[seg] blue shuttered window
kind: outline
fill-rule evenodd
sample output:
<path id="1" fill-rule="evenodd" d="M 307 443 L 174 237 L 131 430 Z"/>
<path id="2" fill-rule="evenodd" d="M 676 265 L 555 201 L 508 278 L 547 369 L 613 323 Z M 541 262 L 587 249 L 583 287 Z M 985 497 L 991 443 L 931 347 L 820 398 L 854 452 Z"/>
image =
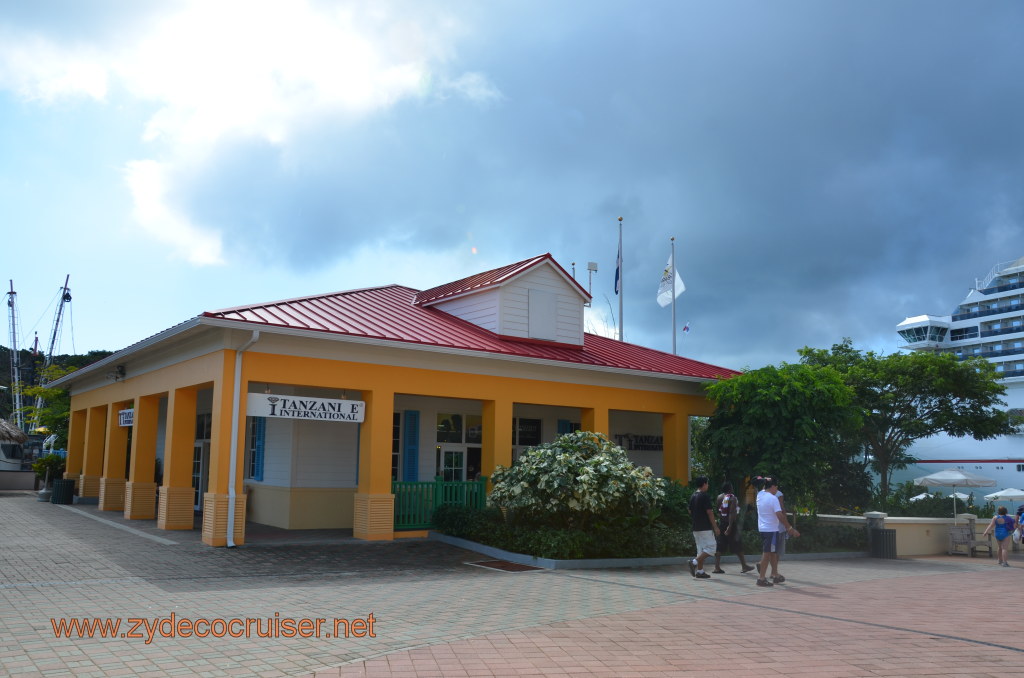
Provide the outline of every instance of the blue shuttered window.
<path id="1" fill-rule="evenodd" d="M 266 417 L 250 417 L 250 453 L 249 478 L 258 481 L 263 481 L 264 473 L 264 458 L 266 427 Z"/>

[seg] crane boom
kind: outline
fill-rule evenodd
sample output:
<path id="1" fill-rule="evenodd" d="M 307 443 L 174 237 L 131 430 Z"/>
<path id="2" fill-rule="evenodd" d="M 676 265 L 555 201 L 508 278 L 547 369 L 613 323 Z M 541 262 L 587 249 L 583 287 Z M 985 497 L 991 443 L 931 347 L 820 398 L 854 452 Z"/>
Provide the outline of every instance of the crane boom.
<path id="1" fill-rule="evenodd" d="M 20 430 L 24 430 L 24 417 L 22 409 L 21 376 L 20 353 L 18 345 L 17 306 L 16 300 L 17 296 L 13 286 L 13 280 L 10 280 L 10 290 L 7 294 L 7 304 L 9 309 L 11 372 L 11 391 L 13 407 L 13 416 L 15 423 Z"/>
<path id="2" fill-rule="evenodd" d="M 60 334 L 64 306 L 72 300 L 68 285 L 70 274 L 68 274 L 61 289 L 55 313 L 54 322 L 49 345 L 44 360 L 44 368 L 39 377 L 39 386 L 45 386 L 49 381 L 46 368 L 52 364 L 53 356 Z M 39 412 L 43 406 L 44 401 L 41 395 L 36 398 L 33 420 L 33 429 L 39 426 Z"/>

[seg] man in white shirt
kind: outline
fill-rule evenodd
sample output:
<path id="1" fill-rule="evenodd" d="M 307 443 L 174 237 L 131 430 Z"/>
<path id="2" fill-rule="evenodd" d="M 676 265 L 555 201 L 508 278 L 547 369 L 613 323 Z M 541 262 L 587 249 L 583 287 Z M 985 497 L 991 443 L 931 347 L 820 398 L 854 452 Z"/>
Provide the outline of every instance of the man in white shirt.
<path id="1" fill-rule="evenodd" d="M 757 495 L 758 528 L 762 541 L 762 558 L 758 566 L 759 577 L 757 581 L 758 586 L 768 587 L 785 582 L 785 578 L 778 573 L 778 550 L 779 532 L 784 529 L 788 537 L 799 537 L 799 532 L 790 525 L 777 497 L 778 483 L 775 478 L 764 478 L 764 488 Z M 772 577 L 770 582 L 767 577 L 768 565 L 771 565 Z"/>

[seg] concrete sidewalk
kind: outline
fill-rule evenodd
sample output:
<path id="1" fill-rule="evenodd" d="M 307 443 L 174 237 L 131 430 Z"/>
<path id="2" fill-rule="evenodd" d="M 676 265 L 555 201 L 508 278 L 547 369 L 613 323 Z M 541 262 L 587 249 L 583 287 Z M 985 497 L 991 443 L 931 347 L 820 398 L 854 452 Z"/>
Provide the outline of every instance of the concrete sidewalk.
<path id="1" fill-rule="evenodd" d="M 708 581 L 693 580 L 684 566 L 622 570 L 505 572 L 471 564 L 487 558 L 424 539 L 381 543 L 356 541 L 344 534 L 276 535 L 233 550 L 204 547 L 193 533 L 152 531 L 145 521 L 124 521 L 116 514 L 39 503 L 28 493 L 0 493 L 0 673 L 18 676 L 290 676 L 489 676 L 493 675 L 738 676 L 750 675 L 899 676 L 922 675 L 1006 676 L 1023 673 L 1024 651 L 1016 646 L 1015 601 L 1024 582 L 1024 560 L 1011 555 L 1012 568 L 998 568 L 990 558 L 943 557 L 892 561 L 862 559 L 795 561 L 782 565 L 788 583 L 764 590 L 734 565 Z M 326 619 L 325 633 L 336 619 L 374 621 L 373 634 L 309 637 L 131 637 L 125 631 L 131 618 L 168 625 L 172 612 L 178 620 L 213 620 L 278 619 Z M 100 617 L 121 621 L 114 637 L 56 638 L 51 620 Z"/>

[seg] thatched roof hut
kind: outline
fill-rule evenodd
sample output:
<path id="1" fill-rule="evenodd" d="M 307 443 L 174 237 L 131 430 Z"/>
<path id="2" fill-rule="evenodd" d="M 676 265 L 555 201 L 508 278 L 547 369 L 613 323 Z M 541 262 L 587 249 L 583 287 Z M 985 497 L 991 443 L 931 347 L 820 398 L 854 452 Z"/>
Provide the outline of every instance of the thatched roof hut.
<path id="1" fill-rule="evenodd" d="M 8 443 L 23 444 L 27 439 L 27 435 L 23 432 L 14 424 L 4 419 L 0 419 L 0 443 Z"/>

